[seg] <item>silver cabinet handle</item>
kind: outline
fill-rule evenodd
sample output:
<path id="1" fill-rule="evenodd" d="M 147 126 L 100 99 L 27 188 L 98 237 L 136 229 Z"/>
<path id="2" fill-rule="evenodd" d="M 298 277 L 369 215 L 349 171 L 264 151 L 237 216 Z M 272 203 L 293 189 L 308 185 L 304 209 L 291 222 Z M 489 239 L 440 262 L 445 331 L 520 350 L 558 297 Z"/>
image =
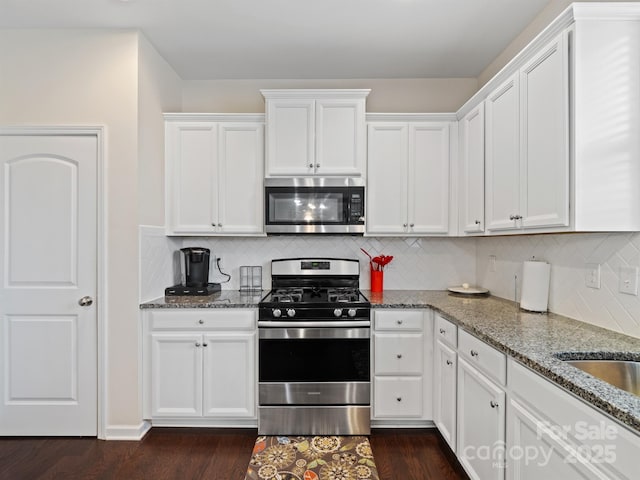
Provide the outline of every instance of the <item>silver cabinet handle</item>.
<path id="1" fill-rule="evenodd" d="M 405 229 L 407 227 L 407 223 L 404 223 L 403 226 Z"/>
<path id="2" fill-rule="evenodd" d="M 313 168 L 313 164 L 311 162 L 308 166 L 309 168 Z"/>
<path id="3" fill-rule="evenodd" d="M 397 320 L 397 324 L 400 325 L 402 325 L 403 321 L 404 320 Z"/>
<path id="4" fill-rule="evenodd" d="M 480 354 L 477 351 L 473 350 L 471 350 L 470 353 L 472 357 L 476 357 Z"/>
<path id="5" fill-rule="evenodd" d="M 222 224 L 220 223 L 217 224 L 218 227 L 222 227 Z"/>
<path id="6" fill-rule="evenodd" d="M 213 222 L 210 224 L 214 227 L 216 227 L 216 223 L 214 222 Z"/>
<path id="7" fill-rule="evenodd" d="M 93 301 L 92 297 L 88 296 L 84 296 L 78 300 L 78 304 L 83 307 L 89 306 L 92 305 Z"/>
<path id="8" fill-rule="evenodd" d="M 510 215 L 509 218 L 511 220 L 515 220 L 515 215 Z"/>
<path id="9" fill-rule="evenodd" d="M 203 319 L 199 319 L 198 322 L 200 325 L 204 324 L 204 320 Z"/>
<path id="10" fill-rule="evenodd" d="M 316 168 L 320 168 L 320 164 L 318 162 L 316 165 Z"/>
<path id="11" fill-rule="evenodd" d="M 475 222 L 473 222 L 477 225 L 480 225 L 481 223 L 481 221 L 479 220 L 475 220 Z"/>
<path id="12" fill-rule="evenodd" d="M 492 401 L 490 401 L 490 404 L 491 408 L 496 408 L 500 405 L 496 402 L 495 403 L 492 399 Z"/>
<path id="13" fill-rule="evenodd" d="M 402 397 L 397 397 L 397 401 L 400 402 L 402 401 Z"/>
<path id="14" fill-rule="evenodd" d="M 448 365 L 452 365 L 454 363 L 450 360 L 446 360 L 446 364 Z"/>
<path id="15" fill-rule="evenodd" d="M 446 330 L 441 328 L 439 331 L 443 336 L 446 332 Z"/>
<path id="16" fill-rule="evenodd" d="M 397 354 L 397 358 L 400 359 L 402 358 L 402 354 Z"/>
<path id="17" fill-rule="evenodd" d="M 195 345 L 196 347 L 200 347 L 202 345 L 198 342 L 196 342 Z"/>
<path id="18" fill-rule="evenodd" d="M 409 226 L 412 228 L 413 228 L 415 224 L 413 223 L 412 222 Z"/>
<path id="19" fill-rule="evenodd" d="M 203 343 L 203 347 L 207 347 L 208 345 L 208 343 Z"/>

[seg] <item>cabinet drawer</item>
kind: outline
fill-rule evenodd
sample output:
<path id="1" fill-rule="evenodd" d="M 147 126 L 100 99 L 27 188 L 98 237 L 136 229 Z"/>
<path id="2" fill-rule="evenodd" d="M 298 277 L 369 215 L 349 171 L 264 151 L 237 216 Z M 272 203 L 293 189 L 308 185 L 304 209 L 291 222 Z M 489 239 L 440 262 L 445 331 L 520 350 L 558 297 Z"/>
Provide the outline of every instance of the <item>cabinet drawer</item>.
<path id="1" fill-rule="evenodd" d="M 451 322 L 442 318 L 439 314 L 435 314 L 435 335 L 436 339 L 454 348 L 457 348 L 457 326 Z"/>
<path id="2" fill-rule="evenodd" d="M 459 353 L 469 360 L 471 364 L 475 366 L 491 377 L 502 385 L 506 385 L 506 356 L 502 353 L 468 333 L 462 330 L 458 331 L 458 349 Z"/>
<path id="3" fill-rule="evenodd" d="M 224 330 L 251 330 L 255 329 L 256 323 L 256 313 L 254 310 L 232 309 L 217 309 L 217 311 L 213 311 L 206 309 L 198 310 L 172 309 L 169 311 L 155 311 L 150 314 L 150 323 L 149 328 L 154 331 L 161 330 L 205 330 L 209 329 Z"/>
<path id="4" fill-rule="evenodd" d="M 421 375 L 423 371 L 423 334 L 419 333 L 404 334 L 384 333 L 376 333 L 374 339 L 374 367 L 376 375 Z"/>
<path id="5" fill-rule="evenodd" d="M 423 382 L 421 377 L 375 377 L 374 382 L 374 416 L 378 418 L 385 417 L 422 417 L 423 413 Z"/>
<path id="6" fill-rule="evenodd" d="M 374 314 L 375 320 L 375 330 L 415 330 L 422 331 L 423 327 L 424 319 L 422 311 L 414 311 L 389 309 L 387 310 L 376 310 Z"/>

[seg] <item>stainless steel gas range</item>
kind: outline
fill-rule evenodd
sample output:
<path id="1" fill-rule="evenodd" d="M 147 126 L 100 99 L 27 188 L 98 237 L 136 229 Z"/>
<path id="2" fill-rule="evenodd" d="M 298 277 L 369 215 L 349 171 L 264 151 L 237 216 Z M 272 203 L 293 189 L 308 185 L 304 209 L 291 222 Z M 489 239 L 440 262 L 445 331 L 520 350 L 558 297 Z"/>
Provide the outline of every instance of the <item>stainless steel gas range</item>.
<path id="1" fill-rule="evenodd" d="M 359 291 L 359 260 L 324 258 L 297 258 L 272 260 L 272 291 L 259 303 L 259 435 L 349 435 L 370 434 L 370 303 Z"/>

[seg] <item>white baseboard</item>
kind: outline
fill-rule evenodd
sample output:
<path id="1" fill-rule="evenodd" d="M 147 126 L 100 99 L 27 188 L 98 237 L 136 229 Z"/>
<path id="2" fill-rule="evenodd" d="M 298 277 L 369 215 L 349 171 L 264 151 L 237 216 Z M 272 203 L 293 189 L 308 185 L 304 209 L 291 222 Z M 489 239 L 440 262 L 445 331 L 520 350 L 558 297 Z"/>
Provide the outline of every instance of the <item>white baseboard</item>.
<path id="1" fill-rule="evenodd" d="M 138 426 L 132 425 L 114 425 L 108 426 L 105 430 L 105 440 L 114 440 L 137 441 L 141 440 L 148 432 L 151 428 L 151 422 L 143 421 Z"/>

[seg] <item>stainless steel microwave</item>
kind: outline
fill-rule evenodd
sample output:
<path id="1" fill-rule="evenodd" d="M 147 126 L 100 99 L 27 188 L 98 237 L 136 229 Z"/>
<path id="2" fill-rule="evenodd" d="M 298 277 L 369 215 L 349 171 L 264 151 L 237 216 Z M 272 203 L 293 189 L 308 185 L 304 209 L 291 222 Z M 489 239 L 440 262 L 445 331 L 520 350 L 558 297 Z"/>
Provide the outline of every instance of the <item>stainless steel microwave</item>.
<path id="1" fill-rule="evenodd" d="M 265 228 L 267 234 L 363 234 L 365 229 L 365 188 L 363 179 L 351 177 L 320 178 L 312 177 L 300 177 L 296 178 L 265 178 Z"/>

